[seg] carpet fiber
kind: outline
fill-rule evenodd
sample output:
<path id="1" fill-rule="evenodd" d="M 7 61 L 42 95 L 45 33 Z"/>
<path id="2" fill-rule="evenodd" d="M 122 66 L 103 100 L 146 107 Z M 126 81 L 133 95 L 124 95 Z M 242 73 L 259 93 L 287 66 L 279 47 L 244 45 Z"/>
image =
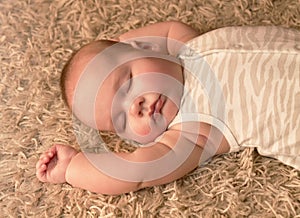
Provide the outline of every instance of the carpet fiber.
<path id="1" fill-rule="evenodd" d="M 166 1 L 158 0 L 93 0 L 28 0 L 20 1 L 0 0 L 0 91 L 1 95 L 0 114 L 0 153 L 0 217 L 213 217 L 300 217 L 300 177 L 299 172 L 272 159 L 259 156 L 255 150 L 249 148 L 239 153 L 220 156 L 215 158 L 205 166 L 197 169 L 180 180 L 168 184 L 118 196 L 105 196 L 74 188 L 67 184 L 60 185 L 42 184 L 35 178 L 35 164 L 40 154 L 54 143 L 71 144 L 78 148 L 72 125 L 72 118 L 61 98 L 59 87 L 60 71 L 72 52 L 84 44 L 96 39 L 113 37 L 128 30 L 140 27 L 150 23 L 168 20 L 179 20 L 189 24 L 203 33 L 219 27 L 237 25 L 277 25 L 300 29 L 300 0 L 170 0 Z M 119 141 L 111 135 L 110 144 Z"/>

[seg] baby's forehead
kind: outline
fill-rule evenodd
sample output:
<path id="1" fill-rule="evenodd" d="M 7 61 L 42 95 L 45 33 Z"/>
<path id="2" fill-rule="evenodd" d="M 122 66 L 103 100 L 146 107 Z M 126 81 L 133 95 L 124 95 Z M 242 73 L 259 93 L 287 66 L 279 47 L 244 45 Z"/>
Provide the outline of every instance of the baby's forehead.
<path id="1" fill-rule="evenodd" d="M 151 52 L 150 53 L 140 49 L 135 49 L 131 46 L 127 44 L 121 43 L 116 43 L 112 45 L 99 50 L 99 47 L 88 46 L 82 50 L 80 56 L 79 56 L 77 65 L 80 72 L 79 73 L 80 75 L 78 79 L 84 78 L 84 80 L 89 80 L 93 83 L 95 83 L 95 79 L 100 83 L 102 83 L 114 74 L 113 72 L 117 71 L 128 63 L 132 63 L 129 65 L 133 65 L 133 61 L 135 60 L 153 57 L 156 58 L 163 58 L 159 54 Z M 122 77 L 121 73 L 114 76 L 117 77 Z"/>
<path id="2" fill-rule="evenodd" d="M 70 75 L 71 80 L 76 80 L 77 85 L 82 84 L 88 89 L 92 85 L 101 84 L 109 78 L 115 74 L 114 71 L 123 65 L 122 57 L 118 54 L 117 56 L 113 54 L 117 52 L 116 48 L 110 51 L 108 50 L 99 50 L 94 48 L 90 46 L 90 47 L 84 49 L 79 53 L 74 62 L 73 69 L 74 72 Z M 115 76 L 119 76 L 117 73 Z"/>

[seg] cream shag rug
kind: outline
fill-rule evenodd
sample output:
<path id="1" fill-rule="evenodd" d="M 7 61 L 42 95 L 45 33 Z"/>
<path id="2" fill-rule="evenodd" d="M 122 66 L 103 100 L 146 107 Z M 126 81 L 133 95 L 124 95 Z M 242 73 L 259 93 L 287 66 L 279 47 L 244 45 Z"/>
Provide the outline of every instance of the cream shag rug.
<path id="1" fill-rule="evenodd" d="M 92 193 L 74 188 L 67 184 L 60 185 L 42 184 L 35 178 L 35 164 L 40 154 L 54 143 L 62 143 L 71 144 L 78 148 L 73 130 L 71 117 L 61 98 L 59 87 L 60 71 L 73 50 L 88 42 L 96 39 L 113 37 L 128 30 L 158 21 L 179 20 L 188 23 L 203 33 L 219 27 L 237 25 L 278 25 L 300 29 L 300 0 L 172 0 L 98 0 L 19 0 L 0 0 L 0 70 L 1 75 L 0 91 L 1 95 L 0 114 L 1 119 L 0 126 L 0 217 L 213 217 L 300 217 L 300 177 L 299 172 L 274 160 L 258 156 L 255 150 L 247 149 L 242 152 L 214 158 L 209 164 L 194 171 L 178 181 L 165 185 L 118 196 L 106 196 Z M 112 142 L 118 141 L 113 138 Z"/>

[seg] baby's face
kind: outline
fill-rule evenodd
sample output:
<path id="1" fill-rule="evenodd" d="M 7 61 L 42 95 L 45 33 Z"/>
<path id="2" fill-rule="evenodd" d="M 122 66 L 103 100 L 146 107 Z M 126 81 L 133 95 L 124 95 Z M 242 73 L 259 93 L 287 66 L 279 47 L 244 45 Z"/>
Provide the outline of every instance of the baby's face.
<path id="1" fill-rule="evenodd" d="M 174 62 L 158 57 L 155 53 L 151 54 L 143 50 L 133 48 L 128 45 L 121 45 L 121 49 L 113 52 L 113 57 L 95 57 L 92 62 L 102 62 L 101 67 L 98 73 L 91 73 L 87 70 L 84 71 L 84 76 L 81 75 L 81 79 L 88 75 L 90 81 L 97 81 L 102 74 L 101 84 L 98 89 L 94 99 L 94 109 L 92 113 L 87 110 L 80 110 L 76 109 L 75 115 L 84 122 L 91 126 L 90 121 L 93 118 L 97 129 L 113 131 L 122 137 L 134 140 L 141 143 L 146 143 L 151 142 L 165 131 L 167 127 L 177 113 L 183 89 L 182 84 L 183 80 L 182 75 L 182 69 L 180 65 Z M 103 72 L 107 69 L 109 72 L 103 76 Z M 80 82 L 80 77 L 73 82 L 76 83 Z M 91 66 L 91 62 L 85 64 Z M 76 104 L 76 97 L 73 102 Z M 90 118 L 93 113 L 94 117 Z M 85 89 L 91 88 L 87 86 Z M 79 106 L 84 104 L 81 102 Z"/>

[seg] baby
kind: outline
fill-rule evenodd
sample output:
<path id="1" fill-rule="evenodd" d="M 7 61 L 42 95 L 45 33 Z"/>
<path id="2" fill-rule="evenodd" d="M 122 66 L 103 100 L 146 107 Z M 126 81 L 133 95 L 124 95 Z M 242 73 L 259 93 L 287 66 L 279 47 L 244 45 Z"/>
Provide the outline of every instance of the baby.
<path id="1" fill-rule="evenodd" d="M 104 194 L 118 194 L 137 190 L 146 187 L 168 183 L 185 175 L 216 154 L 238 151 L 246 147 L 256 147 L 260 154 L 278 159 L 284 163 L 300 170 L 300 118 L 299 114 L 300 102 L 300 44 L 300 33 L 294 30 L 275 27 L 230 27 L 218 29 L 199 36 L 196 30 L 180 22 L 170 21 L 155 24 L 125 33 L 116 40 L 103 40 L 90 43 L 76 52 L 66 65 L 62 74 L 61 82 L 64 99 L 76 117 L 85 124 L 99 130 L 113 131 L 121 137 L 139 142 L 141 146 L 131 153 L 120 153 L 108 152 L 97 153 L 80 152 L 68 145 L 55 145 L 42 154 L 36 166 L 37 177 L 41 182 L 60 183 L 67 182 L 73 186 Z"/>

